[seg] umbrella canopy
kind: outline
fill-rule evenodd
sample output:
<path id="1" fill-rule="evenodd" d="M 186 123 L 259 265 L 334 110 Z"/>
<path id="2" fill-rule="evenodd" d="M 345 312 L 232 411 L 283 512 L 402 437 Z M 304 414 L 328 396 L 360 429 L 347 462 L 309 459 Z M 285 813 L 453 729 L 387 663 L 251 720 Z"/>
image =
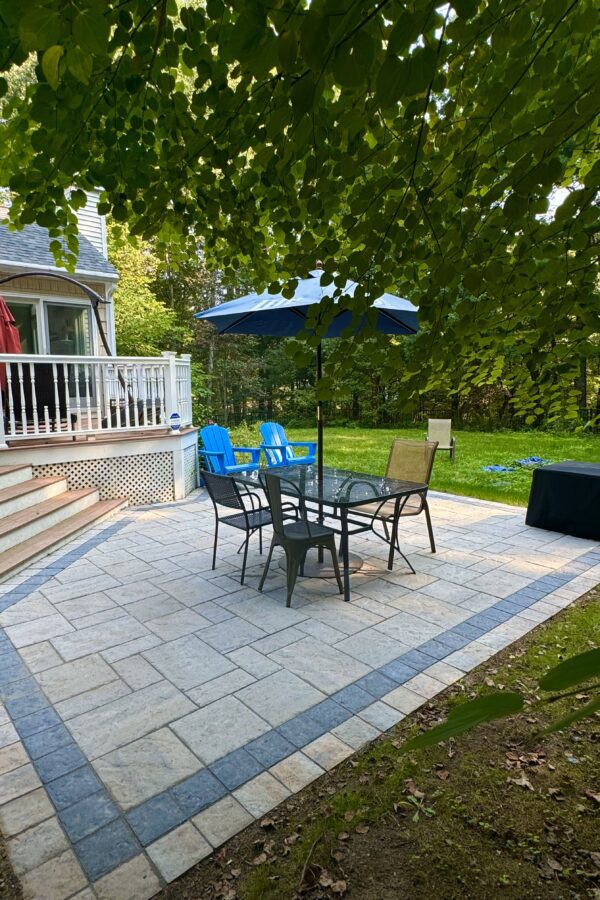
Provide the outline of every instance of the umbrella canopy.
<path id="1" fill-rule="evenodd" d="M 279 294 L 253 293 L 197 313 L 195 317 L 209 322 L 214 325 L 219 333 L 246 334 L 272 336 L 293 337 L 304 329 L 306 317 L 326 298 L 334 295 L 336 288 L 333 283 L 322 288 L 320 281 L 323 271 L 320 267 L 310 272 L 309 278 L 299 280 L 293 297 L 288 299 Z M 418 327 L 417 308 L 407 300 L 390 294 L 384 294 L 373 303 L 377 313 L 375 328 L 381 333 L 403 335 L 416 334 Z M 355 333 L 359 333 L 368 322 L 353 324 L 352 311 L 340 310 L 329 326 L 324 337 L 329 338 L 340 337 L 347 327 L 353 325 Z M 317 435 L 318 441 L 317 462 L 318 478 L 322 481 L 323 465 L 323 428 L 322 403 L 317 402 Z M 341 294 L 352 297 L 359 284 L 348 280 Z M 322 369 L 321 343 L 316 352 L 317 379 L 321 379 Z"/>
<path id="2" fill-rule="evenodd" d="M 321 288 L 320 281 L 324 271 L 317 269 L 310 273 L 310 277 L 299 281 L 293 298 L 287 299 L 280 294 L 252 293 L 195 314 L 196 318 L 211 322 L 220 334 L 227 333 L 294 337 L 304 328 L 304 321 L 312 308 L 319 305 L 324 298 L 333 296 L 336 289 L 333 284 Z M 372 304 L 377 311 L 375 327 L 378 332 L 389 334 L 415 334 L 418 327 L 416 307 L 407 300 L 385 293 Z M 345 329 L 352 324 L 352 313 L 348 310 L 343 310 L 336 315 L 325 334 L 326 338 L 340 337 Z M 342 294 L 352 297 L 358 285 L 348 280 Z"/>
<path id="3" fill-rule="evenodd" d="M 19 333 L 14 319 L 3 297 L 0 294 L 0 353 L 21 353 L 21 347 Z M 6 385 L 6 372 L 5 367 L 3 364 L 0 368 L 0 389 L 5 391 Z"/>

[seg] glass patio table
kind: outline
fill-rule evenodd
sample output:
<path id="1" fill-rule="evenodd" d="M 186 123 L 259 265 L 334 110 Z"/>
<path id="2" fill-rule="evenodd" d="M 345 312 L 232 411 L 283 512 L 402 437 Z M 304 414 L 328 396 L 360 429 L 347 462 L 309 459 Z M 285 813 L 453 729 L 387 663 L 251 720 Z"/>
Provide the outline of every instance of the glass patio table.
<path id="1" fill-rule="evenodd" d="M 404 505 L 412 494 L 423 496 L 428 492 L 428 484 L 388 478 L 350 470 L 328 467 L 323 467 L 323 478 L 319 482 L 316 466 L 294 465 L 273 467 L 265 471 L 282 478 L 281 490 L 284 495 L 300 497 L 303 502 L 315 504 L 319 519 L 327 518 L 339 521 L 339 527 L 327 525 L 340 535 L 340 553 L 343 572 L 344 600 L 350 601 L 350 572 L 359 569 L 363 561 L 356 557 L 358 564 L 351 565 L 349 546 L 350 535 L 373 530 L 374 519 L 371 513 L 363 513 L 361 518 L 360 507 L 365 504 L 397 502 L 389 542 L 388 569 L 392 569 L 396 547 L 413 571 L 412 567 L 398 546 L 398 522 Z M 259 485 L 259 471 L 242 471 L 234 474 L 235 479 L 246 486 Z M 327 577 L 321 570 L 311 574 Z"/>

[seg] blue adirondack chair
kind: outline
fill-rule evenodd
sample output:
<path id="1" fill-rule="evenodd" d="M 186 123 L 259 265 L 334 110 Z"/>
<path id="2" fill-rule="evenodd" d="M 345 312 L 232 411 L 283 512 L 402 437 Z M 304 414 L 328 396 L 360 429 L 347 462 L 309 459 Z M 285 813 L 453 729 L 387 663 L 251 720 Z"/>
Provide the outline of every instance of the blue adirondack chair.
<path id="1" fill-rule="evenodd" d="M 267 422 L 261 425 L 259 430 L 263 439 L 261 446 L 265 453 L 268 467 L 304 464 L 309 465 L 315 463 L 316 455 L 316 442 L 292 442 L 287 439 L 284 428 L 279 423 Z M 295 456 L 295 447 L 307 447 L 307 455 Z"/>
<path id="2" fill-rule="evenodd" d="M 200 433 L 203 446 L 198 452 L 203 460 L 208 470 L 216 474 L 226 475 L 245 470 L 258 470 L 260 460 L 260 448 L 242 447 L 233 447 L 228 429 L 214 424 L 203 427 Z M 237 463 L 235 454 L 240 452 L 251 454 L 251 462 Z"/>

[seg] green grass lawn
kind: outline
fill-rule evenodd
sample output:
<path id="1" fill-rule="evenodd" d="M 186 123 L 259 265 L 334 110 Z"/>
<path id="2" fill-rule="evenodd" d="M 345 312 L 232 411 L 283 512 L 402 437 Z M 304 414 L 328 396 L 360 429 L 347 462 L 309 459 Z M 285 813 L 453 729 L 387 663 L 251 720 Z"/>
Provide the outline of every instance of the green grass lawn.
<path id="1" fill-rule="evenodd" d="M 448 452 L 440 452 L 436 458 L 431 485 L 433 489 L 520 505 L 527 505 L 532 471 L 517 468 L 514 472 L 499 474 L 482 472 L 482 466 L 491 464 L 512 465 L 514 460 L 534 455 L 556 462 L 567 459 L 600 462 L 600 437 L 532 432 L 504 432 L 490 433 L 454 431 L 457 441 L 456 461 L 451 464 Z M 423 429 L 357 429 L 338 427 L 325 429 L 325 464 L 377 474 L 384 474 L 391 440 L 395 437 L 420 438 L 426 436 Z M 315 439 L 315 430 L 290 428 L 288 436 L 294 440 Z"/>

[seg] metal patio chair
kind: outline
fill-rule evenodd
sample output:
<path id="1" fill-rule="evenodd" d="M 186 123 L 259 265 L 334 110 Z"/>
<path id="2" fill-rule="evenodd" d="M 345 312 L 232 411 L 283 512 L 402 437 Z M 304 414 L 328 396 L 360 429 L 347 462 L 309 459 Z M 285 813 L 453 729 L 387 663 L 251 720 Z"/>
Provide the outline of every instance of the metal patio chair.
<path id="1" fill-rule="evenodd" d="M 245 531 L 246 536 L 237 553 L 243 549 L 243 562 L 240 583 L 244 584 L 249 541 L 254 532 L 259 531 L 259 552 L 262 553 L 262 527 L 272 524 L 271 514 L 268 507 L 262 506 L 260 495 L 246 488 L 241 491 L 233 477 L 226 475 L 219 475 L 202 469 L 200 473 L 213 504 L 215 512 L 215 529 L 213 551 L 212 569 L 215 570 L 219 527 L 220 523 Z M 225 507 L 236 511 L 226 516 L 219 513 L 219 507 Z M 248 498 L 250 509 L 244 502 L 243 497 Z"/>
<path id="2" fill-rule="evenodd" d="M 287 590 L 286 595 L 286 607 L 290 607 L 292 596 L 298 573 L 302 573 L 304 560 L 309 549 L 319 547 L 327 549 L 331 554 L 333 567 L 341 595 L 343 591 L 335 542 L 336 535 L 332 529 L 308 519 L 305 506 L 301 493 L 294 484 L 273 474 L 262 472 L 259 477 L 267 498 L 271 512 L 273 527 L 273 535 L 266 563 L 259 586 L 261 592 L 269 569 L 274 548 L 279 545 L 284 549 L 286 560 Z M 285 506 L 282 502 L 281 481 L 286 483 L 286 491 L 298 498 L 298 521 L 286 524 L 284 520 Z"/>
<path id="3" fill-rule="evenodd" d="M 411 481 L 429 485 L 433 465 L 438 442 L 396 439 L 392 442 L 386 470 L 386 477 L 403 481 Z M 354 509 L 354 514 L 369 515 L 373 520 L 373 526 L 377 520 L 382 522 L 386 541 L 391 541 L 389 526 L 393 524 L 396 513 L 396 500 L 368 503 Z M 432 554 L 436 552 L 435 542 L 427 497 L 415 494 L 408 497 L 406 501 L 400 505 L 400 518 L 425 514 L 431 550 Z M 402 553 L 398 540 L 396 546 L 412 570 L 411 564 Z"/>

